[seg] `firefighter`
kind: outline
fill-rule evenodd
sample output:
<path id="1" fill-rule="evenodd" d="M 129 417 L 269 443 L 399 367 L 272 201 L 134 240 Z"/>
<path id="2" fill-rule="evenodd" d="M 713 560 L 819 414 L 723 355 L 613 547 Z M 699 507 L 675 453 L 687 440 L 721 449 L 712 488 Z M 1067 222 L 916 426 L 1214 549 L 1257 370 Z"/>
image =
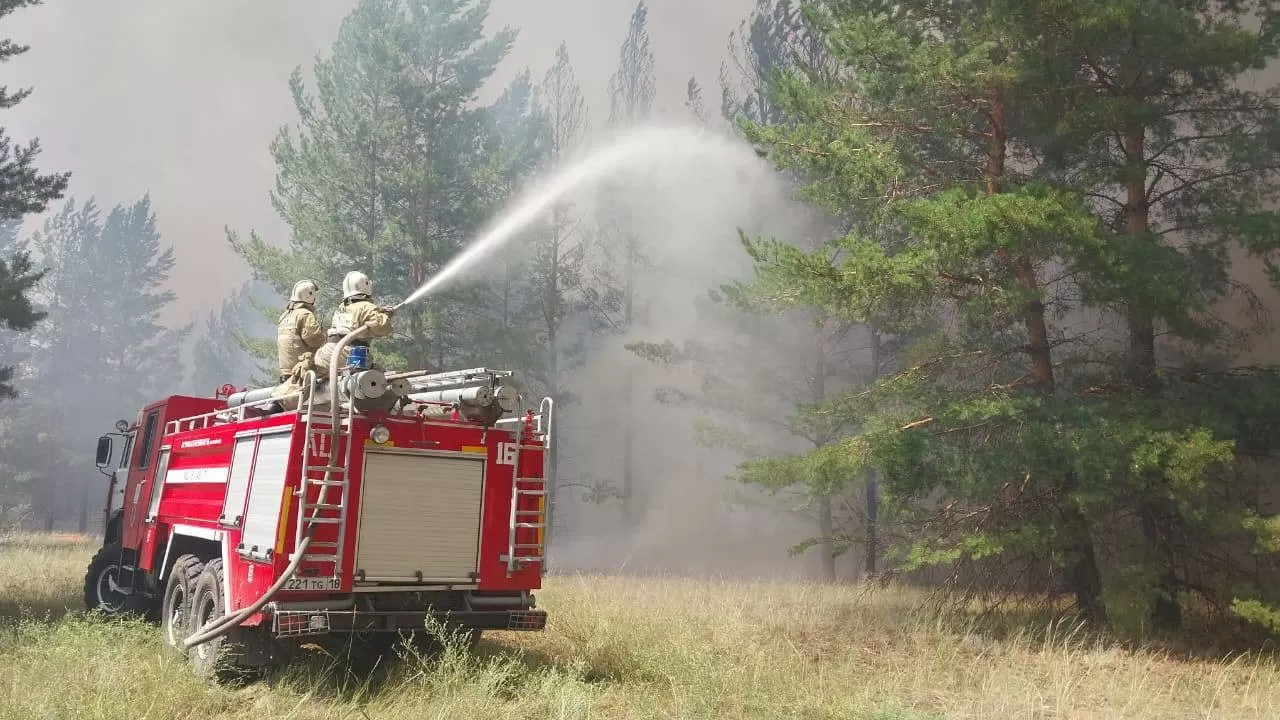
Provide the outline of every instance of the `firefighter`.
<path id="1" fill-rule="evenodd" d="M 333 316 L 333 327 L 355 329 L 364 325 L 369 326 L 368 337 L 356 339 L 350 342 L 348 346 L 369 346 L 369 339 L 388 336 L 391 332 L 391 316 L 394 311 L 392 306 L 377 306 L 372 300 L 372 282 L 363 272 L 353 271 L 347 274 L 342 282 L 343 299 L 341 305 Z"/>
<path id="2" fill-rule="evenodd" d="M 350 327 L 335 325 L 329 328 L 327 332 L 327 341 L 315 354 L 313 358 L 314 368 L 322 380 L 328 378 L 334 351 L 338 342 L 346 335 L 352 331 Z M 342 357 L 338 362 L 345 365 L 346 356 L 350 354 L 348 349 L 344 348 Z"/>
<path id="3" fill-rule="evenodd" d="M 298 363 L 306 354 L 313 353 L 323 345 L 325 337 L 314 311 L 314 303 L 318 294 L 318 287 L 312 280 L 303 280 L 296 283 L 293 288 L 287 308 L 278 321 L 277 350 L 278 350 L 279 378 L 281 383 L 288 381 Z"/>

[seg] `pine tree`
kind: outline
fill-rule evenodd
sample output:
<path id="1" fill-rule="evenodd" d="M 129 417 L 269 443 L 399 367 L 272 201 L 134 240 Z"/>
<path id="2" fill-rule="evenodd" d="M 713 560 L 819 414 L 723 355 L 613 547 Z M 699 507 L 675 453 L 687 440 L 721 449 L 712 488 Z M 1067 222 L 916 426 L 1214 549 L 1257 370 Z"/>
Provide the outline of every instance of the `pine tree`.
<path id="1" fill-rule="evenodd" d="M 849 338 L 862 335 L 859 329 L 839 318 L 799 310 L 777 315 L 731 298 L 708 305 L 708 316 L 731 326 L 751 326 L 749 347 L 728 341 L 721 347 L 684 350 L 684 360 L 708 369 L 704 383 L 715 392 L 702 391 L 694 397 L 681 397 L 718 415 L 748 422 L 750 433 L 733 432 L 723 425 L 704 425 L 703 442 L 734 447 L 750 458 L 769 455 L 760 446 L 789 449 L 788 443 L 763 442 L 774 434 L 819 448 L 832 443 L 855 426 L 843 421 L 826 427 L 804 419 L 812 405 L 827 401 L 840 387 L 861 380 L 848 351 Z M 828 63 L 820 41 L 790 0 L 761 0 L 737 33 L 730 34 L 730 60 L 721 68 L 722 114 L 734 124 L 746 120 L 786 122 L 786 115 L 771 99 L 779 71 L 787 69 L 818 75 L 827 72 Z M 800 491 L 803 509 L 812 509 L 818 535 L 798 548 L 819 547 L 823 580 L 836 580 L 835 558 L 856 542 L 851 527 L 838 527 L 837 498 L 820 490 L 835 484 L 806 477 L 804 468 L 776 466 L 773 474 L 756 473 L 741 477 L 776 493 Z M 811 217 L 795 218 L 789 224 L 793 230 L 807 225 L 810 231 L 787 240 L 798 247 L 815 248 L 835 231 L 836 219 L 809 211 Z M 875 542 L 867 542 L 867 572 L 875 569 Z M 756 400 L 744 407 L 725 400 L 734 394 Z M 874 534 L 870 513 L 862 513 L 868 537 Z M 652 357 L 658 348 L 651 346 L 641 352 Z M 791 181 L 798 185 L 802 174 L 792 173 Z M 874 508 L 874 487 L 872 483 L 869 508 Z M 794 382 L 789 378 L 807 378 L 805 382 Z"/>
<path id="2" fill-rule="evenodd" d="M 256 377 L 272 377 L 277 370 L 272 362 L 270 369 L 255 367 L 252 359 L 256 353 L 252 338 L 274 336 L 273 327 L 258 309 L 262 299 L 270 290 L 264 283 L 251 281 L 245 283 L 221 304 L 218 310 L 209 312 L 204 321 L 204 332 L 195 339 L 192 349 L 190 391 L 200 395 L 212 395 L 214 391 L 229 383 L 238 387 L 255 384 Z"/>
<path id="3" fill-rule="evenodd" d="M 25 442 L 36 455 L 22 465 L 35 470 L 42 491 L 37 501 L 49 530 L 57 518 L 70 514 L 77 498 L 80 529 L 86 530 L 89 482 L 97 480 L 84 450 L 113 421 L 178 388 L 182 381 L 181 348 L 191 327 L 166 328 L 159 317 L 175 296 L 163 288 L 174 263 L 173 248 L 163 246 L 147 196 L 132 205 L 118 205 L 103 217 L 92 199 L 79 206 L 70 199 L 22 247 L 50 269 L 33 292 L 33 300 L 48 317 L 30 334 L 35 351 L 24 379 L 39 391 L 31 397 Z"/>
<path id="4" fill-rule="evenodd" d="M 39 140 L 31 139 L 25 147 L 15 144 L 5 131 L 0 127 L 0 220 L 16 220 L 28 214 L 43 212 L 49 203 L 60 198 L 69 181 L 70 173 L 41 174 L 33 165 L 40 150 Z M 32 93 L 29 88 L 11 92 L 8 87 L 0 86 L 0 109 L 12 109 Z M 0 43 L 0 64 L 28 51 L 30 47 L 5 40 Z M 40 4 L 41 0 L 0 0 L 0 20 L 21 8 Z"/>
<path id="5" fill-rule="evenodd" d="M 24 252 L 9 253 L 9 260 L 0 259 L 0 309 L 0 320 L 5 331 L 0 337 L 6 365 L 0 368 L 0 399 L 11 399 L 18 396 L 11 384 L 14 376 L 14 365 L 25 359 L 26 353 L 18 334 L 30 330 L 45 317 L 45 313 L 33 307 L 29 297 L 32 290 L 44 276 L 44 271 L 35 269 L 28 254 Z M 17 223 L 6 223 L 1 231 L 5 235 L 16 235 Z M 11 239 L 0 240 L 0 248 L 9 249 L 17 242 Z"/>
<path id="6" fill-rule="evenodd" d="M 742 119 L 761 124 L 785 123 L 788 119 L 784 110 L 775 100 L 781 73 L 787 71 L 801 71 L 808 74 L 824 75 L 831 71 L 830 60 L 823 39 L 795 0 L 757 0 L 755 8 L 729 37 L 729 58 L 720 66 L 721 114 L 732 122 Z"/>
<path id="7" fill-rule="evenodd" d="M 696 120 L 703 125 L 707 125 L 709 121 L 702 88 L 695 77 L 690 77 L 686 86 L 686 107 Z"/>
<path id="8" fill-rule="evenodd" d="M 1101 228 L 1077 194 L 1036 183 L 1015 167 L 1028 132 L 1017 108 L 1045 89 L 1033 84 L 1031 39 L 1013 32 L 1007 9 L 988 4 L 885 3 L 869 1 L 834 4 L 808 16 L 843 72 L 825 76 L 788 71 L 780 72 L 775 99 L 786 121 L 745 125 L 749 138 L 774 149 L 779 166 L 807 174 L 804 197 L 854 221 L 849 233 L 814 253 L 774 241 L 747 243 L 760 272 L 756 282 L 735 289 L 739 298 L 780 297 L 889 332 L 922 328 L 921 320 L 945 319 L 945 323 L 911 349 L 909 368 L 879 382 L 870 407 L 862 394 L 827 408 L 863 420 L 863 435 L 805 456 L 811 468 L 851 476 L 868 464 L 882 472 L 902 522 L 916 523 L 908 563 L 978 562 L 1006 556 L 1036 566 L 1065 559 L 1065 579 L 1084 615 L 1105 617 L 1090 520 L 1080 508 L 1079 482 L 1064 442 L 1051 429 L 1067 421 L 1057 379 L 1039 268 L 1051 261 L 1075 270 L 1099 254 Z M 949 503 L 933 511 L 918 503 L 939 491 Z M 747 472 L 769 472 L 767 461 L 748 466 Z"/>
<path id="9" fill-rule="evenodd" d="M 8 257 L 0 257 L 0 324 L 10 332 L 29 331 L 44 315 L 32 307 L 27 294 L 43 275 L 43 271 L 33 266 L 29 257 L 23 253 L 10 251 L 15 243 L 19 221 L 27 214 L 43 212 L 51 201 L 61 198 L 69 180 L 70 173 L 41 174 L 33 165 L 40 151 L 39 140 L 31 139 L 25 147 L 16 144 L 0 126 L 0 221 L 4 222 L 4 237 L 0 239 L 0 247 Z M 8 87 L 0 86 L 0 109 L 12 109 L 31 94 L 30 88 L 11 92 Z M 9 384 L 14 374 L 13 365 L 2 365 L 0 369 L 0 399 L 13 399 L 15 391 Z M 30 47 L 5 40 L 0 42 L 0 64 L 28 51 Z M 0 0 L 0 20 L 21 8 L 40 4 L 40 0 Z"/>
<path id="10" fill-rule="evenodd" d="M 529 282 L 524 313 L 533 319 L 532 327 L 536 327 L 534 361 L 530 368 L 530 377 L 543 393 L 557 403 L 557 423 L 562 421 L 575 399 L 569 391 L 568 375 L 585 361 L 584 336 L 574 337 L 565 331 L 566 323 L 588 311 L 584 290 L 586 265 L 587 237 L 582 229 L 583 213 L 570 200 L 561 200 L 551 210 L 547 224 L 530 243 Z M 588 108 L 575 75 L 566 44 L 561 43 L 540 85 L 537 102 L 546 125 L 548 140 L 544 162 L 551 168 L 563 164 L 579 146 L 589 130 Z M 555 444 L 547 467 L 551 479 L 547 501 L 548 544 L 553 532 L 557 530 L 558 482 L 561 459 L 560 445 Z"/>
<path id="11" fill-rule="evenodd" d="M 628 334 L 637 324 L 637 274 L 645 262 L 635 222 L 630 216 L 626 189 L 606 182 L 600 188 L 597 225 L 604 262 L 596 269 L 597 283 L 602 289 L 587 298 L 595 310 L 596 326 L 608 333 Z M 648 7 L 641 0 L 631 16 L 627 34 L 620 48 L 618 65 L 609 82 L 610 110 L 608 125 L 615 132 L 645 123 L 650 117 L 656 86 L 653 54 L 648 33 Z M 636 521 L 633 444 L 635 372 L 628 366 L 622 386 L 621 432 L 622 442 L 620 492 L 624 527 L 632 530 Z"/>
<path id="12" fill-rule="evenodd" d="M 1110 378 L 1138 394 L 1151 413 L 1140 421 L 1150 432 L 1168 431 L 1172 416 L 1189 425 L 1176 429 L 1189 434 L 1204 428 L 1179 381 L 1161 368 L 1176 362 L 1170 343 L 1157 344 L 1158 335 L 1180 339 L 1195 354 L 1245 346 L 1251 329 L 1230 327 L 1213 308 L 1241 289 L 1229 280 L 1232 253 L 1265 265 L 1273 282 L 1280 282 L 1275 261 L 1280 245 L 1280 213 L 1273 211 L 1280 195 L 1280 86 L 1248 89 L 1247 72 L 1264 68 L 1280 54 L 1280 3 L 1264 0 L 1246 2 L 1162 0 L 1104 6 L 1058 0 L 1019 7 L 1010 12 L 1024 34 L 1050 27 L 1039 69 L 1045 83 L 1061 83 L 1062 90 L 1040 105 L 1046 175 L 1083 190 L 1108 225 L 1119 264 L 1131 271 L 1084 288 L 1104 309 L 1123 318 L 1128 328 L 1127 368 L 1123 376 Z M 1151 593 L 1151 622 L 1168 630 L 1181 626 L 1180 595 L 1192 589 L 1192 576 L 1219 563 L 1212 557 L 1194 561 L 1208 527 L 1204 499 L 1197 492 L 1184 495 L 1159 467 L 1125 475 L 1135 496 L 1152 575 L 1159 579 Z M 1216 409 L 1202 408 L 1206 418 L 1218 415 Z M 1230 400 L 1203 398 L 1217 405 Z M 1245 430 L 1241 437 L 1263 437 Z"/>
<path id="13" fill-rule="evenodd" d="M 283 129 L 271 148 L 279 170 L 273 202 L 293 231 L 289 250 L 283 251 L 252 235 L 247 241 L 229 233 L 233 248 L 248 260 L 255 274 L 284 294 L 299 278 L 310 277 L 326 290 L 317 306 L 324 314 L 340 299 L 339 284 L 347 271 L 360 268 L 372 277 L 378 298 L 405 298 L 458 253 L 492 212 L 505 180 L 495 174 L 488 109 L 474 106 L 475 96 L 513 44 L 514 32 L 504 29 L 486 38 L 484 29 L 489 3 L 463 0 L 362 0 L 344 22 L 329 56 L 315 63 L 316 95 L 307 94 L 298 72 L 290 82 L 300 122 L 296 131 Z M 385 364 L 438 369 L 472 359 L 481 343 L 479 319 L 472 309 L 486 303 L 484 286 L 464 283 L 396 312 L 394 335 L 375 348 Z"/>

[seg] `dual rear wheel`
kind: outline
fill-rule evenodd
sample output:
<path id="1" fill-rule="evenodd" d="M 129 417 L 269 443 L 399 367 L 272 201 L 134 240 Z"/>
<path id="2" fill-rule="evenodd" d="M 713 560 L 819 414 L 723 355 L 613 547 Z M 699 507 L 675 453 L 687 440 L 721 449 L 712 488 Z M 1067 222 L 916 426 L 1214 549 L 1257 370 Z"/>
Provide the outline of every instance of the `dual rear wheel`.
<path id="1" fill-rule="evenodd" d="M 225 615 L 225 573 L 221 557 L 204 562 L 194 554 L 185 554 L 176 559 L 168 574 L 160 614 L 164 645 L 170 654 L 188 659 L 197 676 L 207 679 L 240 677 L 263 659 L 259 640 L 266 641 L 262 628 L 237 626 L 220 636 L 189 649 L 183 648 L 183 642 L 212 621 Z M 346 640 L 360 656 L 372 652 L 375 657 L 384 657 L 401 639 L 400 634 L 372 632 L 349 635 Z M 430 657 L 443 651 L 444 639 L 430 632 L 418 631 L 405 637 L 416 653 Z M 448 628 L 449 642 L 462 644 L 467 650 L 474 650 L 482 634 L 479 629 Z"/>
<path id="2" fill-rule="evenodd" d="M 218 637 L 189 649 L 183 647 L 184 640 L 212 621 L 225 614 L 224 569 L 220 557 L 204 563 L 196 555 L 183 555 L 176 560 L 169 574 L 162 606 L 162 629 L 166 648 L 175 655 L 187 657 L 198 677 L 209 678 L 236 673 L 242 669 L 245 641 L 254 628 L 236 627 Z"/>

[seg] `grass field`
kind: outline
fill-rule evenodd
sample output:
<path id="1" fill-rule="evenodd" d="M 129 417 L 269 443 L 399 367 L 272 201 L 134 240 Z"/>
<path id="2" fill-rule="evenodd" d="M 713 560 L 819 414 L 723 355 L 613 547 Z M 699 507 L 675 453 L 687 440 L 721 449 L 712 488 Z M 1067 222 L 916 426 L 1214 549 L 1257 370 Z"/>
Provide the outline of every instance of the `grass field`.
<path id="1" fill-rule="evenodd" d="M 1280 718 L 1280 662 L 1245 655 L 1219 661 L 1187 660 L 1151 650 L 1132 651 L 1072 632 L 1069 625 L 1042 626 L 998 640 L 962 620 L 937 620 L 914 610 L 916 597 L 907 591 L 751 583 L 571 576 L 550 577 L 538 603 L 551 613 L 546 632 L 488 634 L 475 655 L 451 651 L 435 661 L 409 657 L 359 677 L 319 652 L 261 681 L 236 688 L 204 685 L 161 651 L 158 629 L 142 623 L 103 623 L 81 616 L 81 578 L 93 545 L 73 538 L 29 535 L 0 538 L 0 718 L 317 718 L 322 720 L 424 718 L 806 718 L 904 720 L 979 718 Z"/>

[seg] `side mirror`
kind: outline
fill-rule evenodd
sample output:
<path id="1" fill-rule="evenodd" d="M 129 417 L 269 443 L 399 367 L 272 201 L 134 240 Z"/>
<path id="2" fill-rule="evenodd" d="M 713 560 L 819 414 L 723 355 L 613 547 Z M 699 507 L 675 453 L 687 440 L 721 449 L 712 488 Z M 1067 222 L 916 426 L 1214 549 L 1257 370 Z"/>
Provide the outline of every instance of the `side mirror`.
<path id="1" fill-rule="evenodd" d="M 111 437 L 103 435 L 98 440 L 96 454 L 96 466 L 100 469 L 104 469 L 110 464 L 113 448 Z"/>

